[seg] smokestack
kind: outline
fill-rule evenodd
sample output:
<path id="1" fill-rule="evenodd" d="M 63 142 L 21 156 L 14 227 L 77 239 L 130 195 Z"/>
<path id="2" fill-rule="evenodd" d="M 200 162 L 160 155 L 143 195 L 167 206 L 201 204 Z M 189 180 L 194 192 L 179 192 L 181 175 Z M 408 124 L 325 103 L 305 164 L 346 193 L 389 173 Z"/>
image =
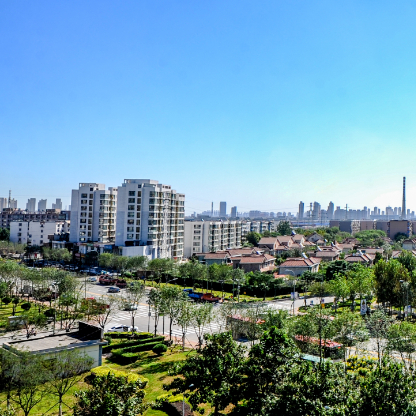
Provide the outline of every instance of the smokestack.
<path id="1" fill-rule="evenodd" d="M 406 177 L 403 177 L 403 191 L 402 208 L 402 219 L 405 220 L 406 218 Z"/>

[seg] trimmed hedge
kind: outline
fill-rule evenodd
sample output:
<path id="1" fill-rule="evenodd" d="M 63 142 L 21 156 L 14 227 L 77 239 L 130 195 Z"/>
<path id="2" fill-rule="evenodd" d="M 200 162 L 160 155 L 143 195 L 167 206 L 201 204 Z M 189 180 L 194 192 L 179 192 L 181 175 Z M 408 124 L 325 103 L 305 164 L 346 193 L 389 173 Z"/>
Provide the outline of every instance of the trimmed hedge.
<path id="1" fill-rule="evenodd" d="M 141 344 L 128 347 L 122 348 L 113 349 L 113 355 L 120 355 L 124 353 L 137 352 L 146 351 L 150 350 L 156 345 L 160 344 L 162 340 L 156 338 L 150 342 L 143 343 Z M 162 338 L 163 340 L 163 337 L 159 337 L 157 338 Z"/>
<path id="2" fill-rule="evenodd" d="M 146 332 L 137 333 L 131 332 L 106 332 L 105 335 L 107 335 L 114 339 L 120 339 L 127 338 L 125 339 L 132 337 L 133 333 L 136 339 L 143 339 L 152 337 L 153 335 L 152 333 Z"/>
<path id="3" fill-rule="evenodd" d="M 104 353 L 113 351 L 115 349 L 119 349 L 136 346 L 144 344 L 150 342 L 154 341 L 158 341 L 159 342 L 164 340 L 164 336 L 159 336 L 155 337 L 152 337 L 144 339 L 136 340 L 131 340 L 127 341 L 104 346 L 102 349 Z"/>
<path id="4" fill-rule="evenodd" d="M 91 370 L 91 375 L 94 376 L 105 376 L 110 372 L 116 377 L 127 377 L 127 381 L 130 382 L 135 382 L 139 381 L 146 384 L 147 385 L 149 381 L 148 379 L 139 375 L 135 373 L 130 372 L 126 372 L 112 369 L 107 367 L 100 366 Z"/>

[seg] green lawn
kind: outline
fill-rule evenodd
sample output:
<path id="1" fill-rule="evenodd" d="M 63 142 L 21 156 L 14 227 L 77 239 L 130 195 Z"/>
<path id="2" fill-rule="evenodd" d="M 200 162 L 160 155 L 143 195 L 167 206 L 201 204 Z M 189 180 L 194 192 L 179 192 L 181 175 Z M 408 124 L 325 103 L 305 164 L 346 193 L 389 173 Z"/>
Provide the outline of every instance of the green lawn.
<path id="1" fill-rule="evenodd" d="M 149 383 L 145 390 L 146 392 L 145 400 L 148 404 L 154 402 L 158 396 L 168 393 L 163 389 L 163 385 L 174 378 L 168 376 L 168 372 L 175 362 L 184 360 L 189 356 L 196 353 L 192 350 L 183 352 L 179 347 L 175 347 L 173 351 L 170 350 L 162 356 L 158 356 L 152 352 L 143 352 L 140 358 L 136 363 L 124 366 L 114 363 L 109 360 L 104 359 L 102 366 L 123 371 L 136 373 L 148 379 Z M 58 410 L 55 397 L 48 393 L 39 405 L 34 408 L 30 416 L 40 416 L 46 413 L 49 415 L 58 415 Z M 63 398 L 66 405 L 63 409 L 63 414 L 68 416 L 72 414 L 72 410 L 68 407 L 72 407 L 75 401 L 74 394 L 77 390 L 88 388 L 87 384 L 82 380 Z M 148 416 L 166 416 L 167 413 L 149 408 L 144 415 Z M 5 395 L 0 393 L 0 403 L 4 406 Z M 21 412 L 15 415 L 21 416 Z"/>

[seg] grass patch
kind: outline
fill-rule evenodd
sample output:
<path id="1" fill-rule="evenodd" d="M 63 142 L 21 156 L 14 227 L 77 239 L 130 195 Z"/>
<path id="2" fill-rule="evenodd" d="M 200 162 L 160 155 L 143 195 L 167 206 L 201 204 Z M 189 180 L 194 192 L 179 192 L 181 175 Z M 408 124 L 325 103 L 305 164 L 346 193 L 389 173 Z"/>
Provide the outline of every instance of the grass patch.
<path id="1" fill-rule="evenodd" d="M 154 402 L 158 396 L 166 393 L 162 385 L 169 382 L 174 378 L 168 375 L 168 373 L 175 363 L 184 360 L 191 355 L 196 354 L 195 350 L 182 352 L 179 346 L 174 348 L 163 355 L 159 356 L 151 351 L 141 352 L 138 361 L 132 364 L 126 365 L 121 365 L 103 358 L 103 366 L 115 370 L 126 372 L 132 372 L 148 379 L 149 382 L 145 390 L 146 392 L 145 400 L 148 404 Z M 46 414 L 51 415 L 58 414 L 57 399 L 50 394 L 47 394 L 41 403 L 31 412 L 31 416 L 40 416 Z M 64 402 L 71 407 L 75 404 L 75 399 L 74 394 L 76 391 L 88 388 L 88 384 L 81 380 L 78 384 L 74 386 L 64 398 Z M 149 409 L 143 414 L 146 416 L 166 416 L 166 413 L 160 410 Z M 63 414 L 69 416 L 74 412 L 64 405 L 63 410 Z M 5 406 L 5 393 L 0 394 L 0 406 Z M 16 412 L 16 416 L 21 416 L 23 412 Z M 86 373 L 84 378 L 91 373 Z"/>

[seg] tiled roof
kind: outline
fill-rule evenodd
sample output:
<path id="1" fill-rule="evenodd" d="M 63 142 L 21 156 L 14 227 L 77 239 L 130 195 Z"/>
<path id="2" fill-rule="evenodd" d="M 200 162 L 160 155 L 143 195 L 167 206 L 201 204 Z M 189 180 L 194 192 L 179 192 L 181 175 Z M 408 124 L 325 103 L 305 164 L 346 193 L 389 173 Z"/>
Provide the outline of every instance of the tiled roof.
<path id="1" fill-rule="evenodd" d="M 258 244 L 259 245 L 265 244 L 266 245 L 272 245 L 276 243 L 277 238 L 275 237 L 265 237 L 261 238 Z"/>
<path id="2" fill-rule="evenodd" d="M 274 261 L 274 257 L 266 254 L 264 255 L 255 255 L 242 257 L 240 261 L 240 264 L 245 264 L 250 263 L 261 264 L 265 262 L 267 262 L 273 259 Z"/>
<path id="3" fill-rule="evenodd" d="M 349 255 L 345 256 L 344 260 L 348 262 L 372 262 L 372 258 L 371 257 L 366 255 L 367 254 L 364 254 L 360 255 Z"/>
<path id="4" fill-rule="evenodd" d="M 231 249 L 227 250 L 227 252 L 231 257 L 236 256 L 249 255 L 255 252 L 257 250 L 254 248 L 249 247 L 249 248 Z"/>
<path id="5" fill-rule="evenodd" d="M 224 252 L 218 252 L 216 253 L 206 253 L 205 255 L 205 259 L 221 259 L 228 258 L 230 257 L 228 253 Z"/>
<path id="6" fill-rule="evenodd" d="M 336 257 L 340 254 L 338 252 L 330 251 L 315 251 L 314 254 L 315 257 L 329 257 L 331 258 Z"/>
<path id="7" fill-rule="evenodd" d="M 318 263 L 315 259 L 311 258 L 306 259 L 302 257 L 298 258 L 288 258 L 285 262 L 280 265 L 280 267 L 309 267 L 314 265 Z"/>

